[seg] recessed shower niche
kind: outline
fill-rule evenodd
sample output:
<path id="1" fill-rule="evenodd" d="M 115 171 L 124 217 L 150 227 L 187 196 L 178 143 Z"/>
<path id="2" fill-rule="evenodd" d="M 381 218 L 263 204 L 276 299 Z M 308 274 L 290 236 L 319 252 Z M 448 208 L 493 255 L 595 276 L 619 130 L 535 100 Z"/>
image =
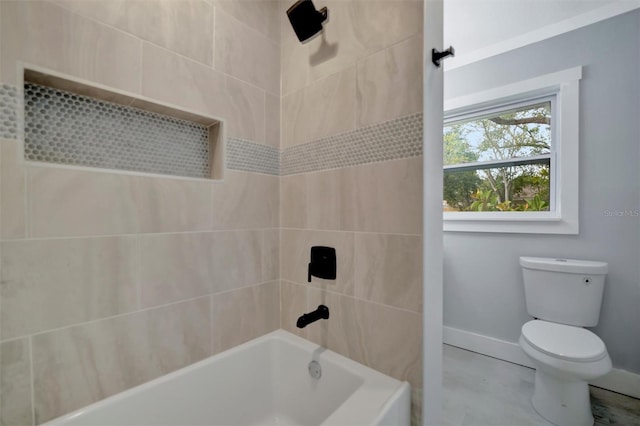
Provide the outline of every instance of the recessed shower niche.
<path id="1" fill-rule="evenodd" d="M 43 73 L 25 69 L 24 80 L 24 158 L 28 161 L 64 165 L 208 179 L 221 179 L 223 166 L 223 135 L 221 121 L 152 102 Z"/>

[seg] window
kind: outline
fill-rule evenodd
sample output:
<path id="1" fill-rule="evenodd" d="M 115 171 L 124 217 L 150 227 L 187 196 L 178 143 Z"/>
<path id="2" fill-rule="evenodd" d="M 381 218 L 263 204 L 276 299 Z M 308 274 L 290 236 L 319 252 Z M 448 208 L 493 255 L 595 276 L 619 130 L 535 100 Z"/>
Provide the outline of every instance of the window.
<path id="1" fill-rule="evenodd" d="M 444 156 L 443 209 L 445 231 L 544 233 L 574 234 L 578 232 L 578 85 L 582 69 L 576 68 L 451 100 L 445 102 L 445 119 L 443 132 Z"/>
<path id="2" fill-rule="evenodd" d="M 490 211 L 549 211 L 551 199 L 551 179 L 555 178 L 555 171 L 550 168 L 553 145 L 552 128 L 555 98 L 527 102 L 517 106 L 508 106 L 456 119 L 445 123 L 444 132 L 444 191 L 443 210 L 452 212 L 469 211 L 475 212 Z"/>

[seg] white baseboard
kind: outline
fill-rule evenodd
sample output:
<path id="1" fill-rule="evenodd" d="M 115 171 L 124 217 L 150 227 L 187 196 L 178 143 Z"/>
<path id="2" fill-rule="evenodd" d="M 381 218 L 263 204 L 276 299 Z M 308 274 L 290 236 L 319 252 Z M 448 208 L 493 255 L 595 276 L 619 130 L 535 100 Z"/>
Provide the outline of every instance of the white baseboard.
<path id="1" fill-rule="evenodd" d="M 531 368 L 535 368 L 530 360 L 523 352 L 518 343 L 502 340 L 472 332 L 446 326 L 443 329 L 443 343 L 454 346 Z M 610 373 L 603 377 L 592 382 L 592 385 L 619 393 L 631 396 L 636 398 L 640 398 L 640 374 L 636 374 L 625 370 L 614 368 Z"/>

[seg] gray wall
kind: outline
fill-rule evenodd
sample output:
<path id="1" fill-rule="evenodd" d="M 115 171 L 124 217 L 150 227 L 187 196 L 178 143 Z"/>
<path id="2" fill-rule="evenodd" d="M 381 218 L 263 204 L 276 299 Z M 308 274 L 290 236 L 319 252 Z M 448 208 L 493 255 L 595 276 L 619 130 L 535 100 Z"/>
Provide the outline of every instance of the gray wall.
<path id="1" fill-rule="evenodd" d="M 466 233 L 446 232 L 444 240 L 444 321 L 446 325 L 513 342 L 517 341 L 522 324 L 530 319 L 525 306 L 523 286 L 518 260 L 519 255 L 561 257 L 609 261 L 610 269 L 606 284 L 600 322 L 593 330 L 606 344 L 615 367 L 640 373 L 640 217 L 607 217 L 604 210 L 630 210 L 640 208 L 640 11 L 635 11 L 569 33 L 445 73 L 445 97 L 450 98 L 576 66 L 583 65 L 583 78 L 580 85 L 580 188 L 580 234 L 571 236 L 553 235 Z"/>

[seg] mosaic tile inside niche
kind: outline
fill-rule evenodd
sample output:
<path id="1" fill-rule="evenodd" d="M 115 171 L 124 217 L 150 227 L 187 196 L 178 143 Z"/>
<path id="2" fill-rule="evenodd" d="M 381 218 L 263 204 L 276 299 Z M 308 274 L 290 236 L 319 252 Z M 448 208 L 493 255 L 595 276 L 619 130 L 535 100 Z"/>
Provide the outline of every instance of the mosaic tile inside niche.
<path id="1" fill-rule="evenodd" d="M 281 154 L 281 175 L 286 175 L 353 166 L 370 163 L 418 156 L 422 155 L 423 123 L 423 113 L 417 113 L 378 124 L 284 149 Z"/>
<path id="2" fill-rule="evenodd" d="M 227 156 L 226 160 L 228 168 L 245 171 L 275 175 L 279 175 L 280 171 L 280 150 L 272 147 L 237 138 L 227 138 Z"/>
<path id="3" fill-rule="evenodd" d="M 16 113 L 17 103 L 17 92 L 15 87 L 7 85 L 0 85 L 0 137 L 8 139 L 15 139 L 17 135 L 16 125 L 17 125 Z"/>
<path id="4" fill-rule="evenodd" d="M 24 91 L 25 117 L 25 159 L 53 163 L 201 178 L 210 178 L 208 128 L 202 125 L 126 106 L 119 105 L 31 83 L 25 83 Z"/>

